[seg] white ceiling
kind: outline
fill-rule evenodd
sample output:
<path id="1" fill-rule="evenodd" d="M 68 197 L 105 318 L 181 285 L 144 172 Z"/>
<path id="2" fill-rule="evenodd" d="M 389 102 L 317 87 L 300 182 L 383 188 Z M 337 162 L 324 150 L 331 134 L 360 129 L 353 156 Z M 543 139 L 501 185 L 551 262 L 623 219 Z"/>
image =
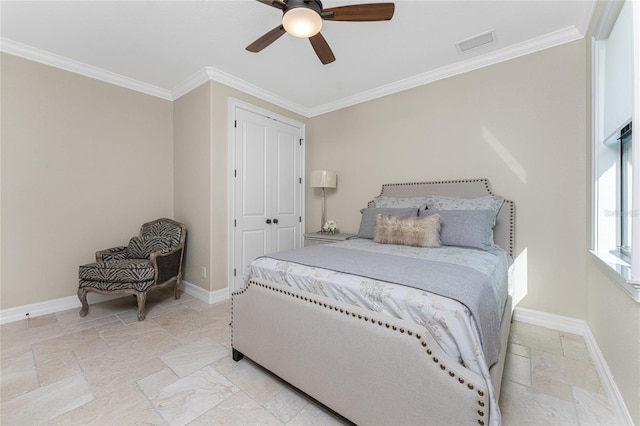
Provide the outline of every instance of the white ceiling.
<path id="1" fill-rule="evenodd" d="M 321 64 L 307 40 L 285 35 L 260 53 L 248 53 L 244 47 L 280 23 L 282 11 L 251 0 L 229 1 L 42 1 L 1 1 L 1 50 L 173 100 L 207 79 L 217 80 L 307 116 L 311 116 L 545 48 L 582 38 L 595 7 L 593 1 L 397 1 L 393 20 L 385 22 L 325 22 L 322 33 L 336 55 L 336 61 L 328 65 Z M 495 42 L 461 54 L 453 43 L 490 30 L 495 30 Z M 376 2 L 371 0 L 337 1 L 325 0 L 324 8 L 344 5 Z"/>

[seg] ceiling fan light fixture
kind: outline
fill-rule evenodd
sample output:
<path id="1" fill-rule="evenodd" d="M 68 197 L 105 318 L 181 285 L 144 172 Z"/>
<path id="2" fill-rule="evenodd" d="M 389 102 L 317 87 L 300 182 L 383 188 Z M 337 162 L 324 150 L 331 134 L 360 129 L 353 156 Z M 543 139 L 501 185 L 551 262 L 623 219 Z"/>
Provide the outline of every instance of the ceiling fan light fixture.
<path id="1" fill-rule="evenodd" d="M 322 27 L 322 17 L 314 10 L 307 7 L 297 7 L 287 11 L 284 15 L 282 20 L 282 24 L 287 33 L 300 38 L 309 38 L 319 33 Z"/>

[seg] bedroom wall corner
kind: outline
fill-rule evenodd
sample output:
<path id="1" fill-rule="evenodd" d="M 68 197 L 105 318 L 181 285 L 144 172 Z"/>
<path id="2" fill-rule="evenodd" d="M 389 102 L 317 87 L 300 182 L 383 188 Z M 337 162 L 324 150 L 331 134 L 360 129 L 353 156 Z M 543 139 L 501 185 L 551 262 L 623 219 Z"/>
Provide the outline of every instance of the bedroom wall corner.
<path id="1" fill-rule="evenodd" d="M 185 223 L 187 230 L 187 239 L 184 269 L 184 280 L 207 291 L 212 290 L 211 267 L 210 221 L 211 213 L 210 207 L 211 189 L 210 167 L 211 147 L 211 82 L 206 83 L 173 101 L 174 144 L 173 157 L 174 179 L 174 207 L 176 220 Z M 203 276 L 202 268 L 206 268 L 206 276 Z"/>
<path id="2" fill-rule="evenodd" d="M 131 236 L 137 235 L 142 223 L 164 216 L 173 217 L 172 102 L 7 54 L 2 52 L 1 144 L 2 239 L 1 310 L 75 296 L 78 284 L 78 265 L 93 262 L 96 250 L 127 244 Z"/>

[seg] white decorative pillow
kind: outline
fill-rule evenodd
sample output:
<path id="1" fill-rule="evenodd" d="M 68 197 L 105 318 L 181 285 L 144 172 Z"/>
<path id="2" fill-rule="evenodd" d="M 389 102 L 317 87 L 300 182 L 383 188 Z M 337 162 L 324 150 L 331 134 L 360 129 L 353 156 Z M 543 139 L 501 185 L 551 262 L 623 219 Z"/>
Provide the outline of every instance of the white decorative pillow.
<path id="1" fill-rule="evenodd" d="M 394 244 L 421 247 L 429 247 L 431 248 L 440 247 L 440 227 L 441 223 L 440 216 L 436 214 L 424 217 L 411 217 L 390 215 L 378 214 L 376 218 L 376 224 L 373 242 L 384 244 Z"/>
<path id="2" fill-rule="evenodd" d="M 487 196 L 476 198 L 459 198 L 436 195 L 431 195 L 426 198 L 426 205 L 429 210 L 493 210 L 497 212 L 501 207 L 504 201 L 504 198 L 497 196 Z"/>
<path id="3" fill-rule="evenodd" d="M 377 214 L 383 214 L 401 216 L 410 216 L 417 217 L 418 213 L 418 208 L 365 208 L 361 210 L 362 215 L 360 227 L 357 235 L 358 238 L 373 239 L 374 237 L 376 222 Z"/>
<path id="4" fill-rule="evenodd" d="M 381 196 L 383 195 L 374 197 L 373 201 L 376 208 L 421 208 L 425 208 L 427 200 L 427 197 L 399 197 Z"/>

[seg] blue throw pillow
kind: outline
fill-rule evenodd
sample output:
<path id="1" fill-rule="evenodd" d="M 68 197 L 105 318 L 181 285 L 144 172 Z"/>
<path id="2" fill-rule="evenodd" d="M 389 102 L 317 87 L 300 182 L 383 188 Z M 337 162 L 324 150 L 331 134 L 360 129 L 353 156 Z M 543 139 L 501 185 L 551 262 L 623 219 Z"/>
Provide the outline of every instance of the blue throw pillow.
<path id="1" fill-rule="evenodd" d="M 427 216 L 435 214 L 439 214 L 441 218 L 441 227 L 440 240 L 443 245 L 451 246 L 470 247 L 485 250 L 491 250 L 495 248 L 493 237 L 493 227 L 495 226 L 497 210 L 481 209 L 483 210 L 420 210 L 419 216 Z"/>

